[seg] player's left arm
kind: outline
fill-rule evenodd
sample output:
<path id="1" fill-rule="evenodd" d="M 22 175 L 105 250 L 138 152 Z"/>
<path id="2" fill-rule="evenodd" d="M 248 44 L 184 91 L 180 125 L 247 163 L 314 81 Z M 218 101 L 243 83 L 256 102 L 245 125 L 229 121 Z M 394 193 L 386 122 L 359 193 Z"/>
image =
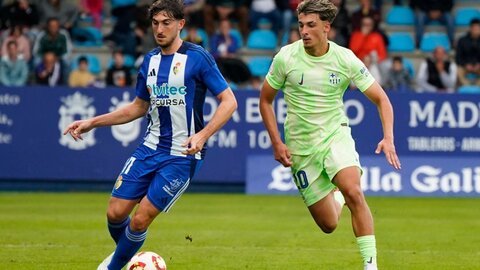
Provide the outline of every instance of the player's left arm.
<path id="1" fill-rule="evenodd" d="M 384 137 L 378 144 L 378 145 L 374 153 L 378 154 L 383 151 L 389 164 L 397 170 L 401 168 L 401 164 L 399 159 L 396 153 L 394 142 L 393 126 L 394 118 L 393 108 L 389 99 L 385 92 L 379 84 L 375 81 L 374 83 L 363 92 L 377 107 L 381 119 Z"/>
<path id="2" fill-rule="evenodd" d="M 234 112 L 237 108 L 237 102 L 232 90 L 228 87 L 216 96 L 220 102 L 212 118 L 206 126 L 199 132 L 189 137 L 185 143 L 181 146 L 187 147 L 187 149 L 181 153 L 187 155 L 192 155 L 202 150 L 204 145 L 210 136 L 211 136 L 223 126 L 231 117 Z"/>

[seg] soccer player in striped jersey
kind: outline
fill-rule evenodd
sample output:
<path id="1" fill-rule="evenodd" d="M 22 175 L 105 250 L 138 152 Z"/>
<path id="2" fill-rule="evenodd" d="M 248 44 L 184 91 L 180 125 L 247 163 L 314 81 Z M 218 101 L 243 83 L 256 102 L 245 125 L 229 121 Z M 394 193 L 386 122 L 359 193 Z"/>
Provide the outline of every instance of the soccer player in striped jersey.
<path id="1" fill-rule="evenodd" d="M 261 91 L 260 102 L 260 111 L 272 142 L 275 159 L 286 167 L 291 167 L 294 180 L 313 218 L 322 231 L 329 233 L 334 231 L 338 223 L 343 205 L 346 203 L 351 213 L 353 230 L 363 259 L 364 269 L 372 270 L 377 269 L 376 256 L 376 243 L 372 216 L 360 186 L 361 168 L 345 112 L 342 98 L 351 81 L 377 106 L 383 126 L 383 138 L 377 146 L 376 153 L 384 152 L 387 160 L 394 168 L 400 169 L 400 163 L 395 150 L 393 135 L 393 112 L 391 104 L 385 92 L 370 74 L 364 64 L 349 50 L 327 40 L 327 36 L 338 9 L 328 0 L 304 0 L 297 7 L 299 28 L 302 39 L 282 48 L 274 59 Z M 282 141 L 278 131 L 272 104 L 279 88 L 283 90 L 287 107 L 287 117 L 285 123 L 285 145 Z"/>
<path id="2" fill-rule="evenodd" d="M 155 39 L 159 46 L 146 55 L 138 73 L 135 99 L 128 105 L 115 111 L 85 120 L 75 121 L 66 128 L 64 134 L 70 134 L 75 140 L 82 139 L 82 134 L 98 127 L 122 124 L 147 115 L 148 126 L 143 142 L 126 162 L 113 189 L 107 212 L 108 229 L 116 245 L 116 250 L 100 264 L 97 269 L 120 270 L 139 249 L 145 240 L 148 227 L 160 212 L 167 212 L 186 189 L 195 173 L 200 167 L 205 154 L 204 145 L 210 136 L 227 122 L 237 107 L 235 96 L 216 66 L 212 56 L 201 47 L 181 40 L 179 35 L 185 23 L 182 0 L 158 0 L 150 6 L 149 13 Z M 204 126 L 203 109 L 207 89 L 217 97 L 220 103 L 208 124 Z M 130 218 L 131 212 L 138 203 L 138 207 Z"/>

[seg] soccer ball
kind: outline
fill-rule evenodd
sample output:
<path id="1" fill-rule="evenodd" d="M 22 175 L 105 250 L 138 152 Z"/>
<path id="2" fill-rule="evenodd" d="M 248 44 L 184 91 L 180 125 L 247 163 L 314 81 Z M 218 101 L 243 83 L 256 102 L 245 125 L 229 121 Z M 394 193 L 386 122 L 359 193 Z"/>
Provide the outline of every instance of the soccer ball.
<path id="1" fill-rule="evenodd" d="M 166 264 L 163 258 L 159 255 L 153 252 L 149 251 L 138 252 L 135 256 L 134 255 L 128 263 L 127 266 L 126 270 L 165 270 L 167 269 Z"/>

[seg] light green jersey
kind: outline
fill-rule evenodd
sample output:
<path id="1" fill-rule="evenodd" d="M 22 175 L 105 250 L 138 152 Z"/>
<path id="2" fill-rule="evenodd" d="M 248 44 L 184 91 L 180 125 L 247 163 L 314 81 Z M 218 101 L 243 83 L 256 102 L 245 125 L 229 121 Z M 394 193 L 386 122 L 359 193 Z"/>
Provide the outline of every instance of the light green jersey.
<path id="1" fill-rule="evenodd" d="M 351 81 L 363 92 L 374 83 L 374 79 L 365 66 L 350 50 L 329 41 L 329 49 L 327 53 L 320 57 L 311 56 L 305 52 L 302 39 L 282 48 L 274 58 L 269 72 L 266 76 L 266 80 L 273 89 L 283 89 L 285 99 L 287 106 L 287 117 L 285 123 L 285 139 L 291 153 L 297 155 L 308 155 L 313 151 L 314 147 L 320 144 L 333 133 L 343 124 L 348 124 L 348 119 L 344 110 L 343 99 L 344 93 Z"/>

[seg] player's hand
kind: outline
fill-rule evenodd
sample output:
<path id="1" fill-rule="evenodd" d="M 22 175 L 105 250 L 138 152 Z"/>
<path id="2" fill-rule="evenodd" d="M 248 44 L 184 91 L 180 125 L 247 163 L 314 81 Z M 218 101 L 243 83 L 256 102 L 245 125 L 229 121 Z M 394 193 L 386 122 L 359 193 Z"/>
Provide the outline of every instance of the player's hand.
<path id="1" fill-rule="evenodd" d="M 388 162 L 391 166 L 398 170 L 402 169 L 401 168 L 401 164 L 396 152 L 394 144 L 392 140 L 383 139 L 383 140 L 379 142 L 377 147 L 375 151 L 376 154 L 380 154 L 383 151 Z"/>
<path id="2" fill-rule="evenodd" d="M 194 135 L 189 137 L 182 146 L 182 147 L 186 147 L 186 150 L 182 151 L 182 154 L 187 155 L 193 155 L 202 150 L 206 140 L 198 133 Z"/>
<path id="3" fill-rule="evenodd" d="M 79 140 L 77 139 L 83 140 L 83 137 L 80 135 L 91 130 L 93 127 L 90 121 L 88 120 L 80 120 L 72 123 L 64 130 L 63 135 L 70 134 L 75 141 Z"/>
<path id="4" fill-rule="evenodd" d="M 273 146 L 274 156 L 275 160 L 276 160 L 281 163 L 284 167 L 290 167 L 292 164 L 291 159 L 291 155 L 286 145 L 282 143 L 282 144 L 275 145 Z"/>

